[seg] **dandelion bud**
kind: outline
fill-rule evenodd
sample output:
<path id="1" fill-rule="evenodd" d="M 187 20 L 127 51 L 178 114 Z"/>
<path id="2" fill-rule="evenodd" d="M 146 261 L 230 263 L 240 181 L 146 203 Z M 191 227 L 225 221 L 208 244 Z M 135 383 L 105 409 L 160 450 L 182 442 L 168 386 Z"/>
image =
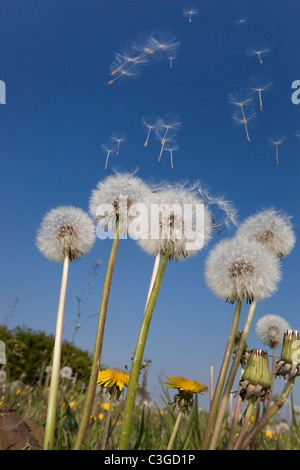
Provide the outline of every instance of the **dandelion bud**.
<path id="1" fill-rule="evenodd" d="M 247 365 L 241 379 L 239 388 L 238 393 L 244 401 L 248 399 L 252 396 L 260 397 L 263 400 L 269 397 L 270 392 L 271 384 L 271 376 L 270 372 L 267 352 L 262 350 L 254 349 L 251 352 Z"/>
<path id="2" fill-rule="evenodd" d="M 287 330 L 284 334 L 281 355 L 276 367 L 275 372 L 275 376 L 281 376 L 290 378 L 294 376 L 298 376 L 300 373 L 300 351 L 299 332 L 296 330 Z"/>

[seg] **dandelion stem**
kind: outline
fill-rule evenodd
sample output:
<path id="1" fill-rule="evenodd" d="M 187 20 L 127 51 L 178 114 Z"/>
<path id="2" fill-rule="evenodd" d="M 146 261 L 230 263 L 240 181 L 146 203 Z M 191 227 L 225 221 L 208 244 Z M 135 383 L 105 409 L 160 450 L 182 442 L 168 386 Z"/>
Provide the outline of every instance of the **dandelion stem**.
<path id="1" fill-rule="evenodd" d="M 254 395 L 250 397 L 247 409 L 241 429 L 239 434 L 233 446 L 233 450 L 238 450 L 240 447 L 243 441 L 252 417 L 256 401 L 256 397 Z"/>
<path id="2" fill-rule="evenodd" d="M 108 412 L 107 414 L 105 427 L 103 439 L 101 447 L 101 450 L 105 450 L 108 438 L 110 423 L 111 421 L 112 411 L 114 400 L 116 393 L 115 394 L 116 387 L 115 389 L 111 394 L 110 399 Z"/>
<path id="3" fill-rule="evenodd" d="M 227 380 L 217 413 L 214 427 L 212 431 L 212 435 L 211 440 L 209 446 L 209 450 L 214 450 L 216 446 L 219 433 L 232 388 L 245 345 L 256 307 L 258 301 L 253 301 L 249 310 L 247 318 L 240 339 L 230 371 Z"/>
<path id="4" fill-rule="evenodd" d="M 174 442 L 175 438 L 177 434 L 180 422 L 183 415 L 183 411 L 181 410 L 179 410 L 175 423 L 167 448 L 167 450 L 172 450 L 172 449 Z"/>
<path id="5" fill-rule="evenodd" d="M 108 263 L 106 275 L 103 290 L 96 335 L 90 378 L 83 414 L 76 440 L 74 450 L 79 450 L 82 448 L 90 418 L 92 406 L 93 404 L 97 382 L 98 371 L 100 363 L 106 317 L 112 279 L 116 256 L 119 243 L 119 226 L 118 224 L 116 231 Z"/>
<path id="6" fill-rule="evenodd" d="M 153 287 L 157 274 L 159 266 L 160 260 L 160 254 L 158 253 L 155 258 L 154 266 L 153 267 L 152 276 L 150 282 L 147 299 L 146 304 L 146 306 L 148 302 L 152 291 Z"/>
<path id="7" fill-rule="evenodd" d="M 289 379 L 286 383 L 285 387 L 281 395 L 265 413 L 259 421 L 255 424 L 251 430 L 246 436 L 239 450 L 243 450 L 246 449 L 253 439 L 264 427 L 280 410 L 283 406 L 287 399 L 294 385 L 295 380 L 295 376 Z"/>
<path id="8" fill-rule="evenodd" d="M 231 450 L 234 438 L 235 432 L 239 417 L 240 410 L 242 402 L 242 399 L 240 395 L 238 395 L 235 409 L 233 417 L 231 424 L 231 427 L 229 436 L 227 444 L 227 450 Z"/>
<path id="9" fill-rule="evenodd" d="M 226 377 L 232 353 L 234 344 L 239 321 L 242 303 L 241 301 L 237 301 L 233 320 L 229 337 L 223 359 L 212 401 L 206 423 L 206 425 L 202 439 L 201 446 L 202 451 L 207 449 L 211 435 L 212 430 L 215 419 L 217 413 L 220 400 Z"/>
<path id="10" fill-rule="evenodd" d="M 53 357 L 53 362 L 48 403 L 45 432 L 44 441 L 44 450 L 53 450 L 56 419 L 57 399 L 58 392 L 59 377 L 61 357 L 63 326 L 65 301 L 69 266 L 69 254 L 64 257 L 63 269 L 57 316 L 55 339 Z"/>
<path id="11" fill-rule="evenodd" d="M 272 364 L 271 383 L 270 392 L 268 400 L 266 409 L 268 410 L 270 408 L 272 397 L 274 385 L 275 372 L 276 360 L 276 346 L 277 345 L 273 344 L 273 349 Z"/>
<path id="12" fill-rule="evenodd" d="M 148 301 L 146 307 L 143 318 L 142 323 L 137 341 L 133 360 L 127 392 L 124 410 L 120 441 L 119 444 L 119 450 L 128 450 L 133 411 L 134 408 L 139 376 L 146 342 L 152 316 L 158 295 L 165 270 L 169 257 L 169 250 L 167 250 L 161 260 L 155 281 Z"/>

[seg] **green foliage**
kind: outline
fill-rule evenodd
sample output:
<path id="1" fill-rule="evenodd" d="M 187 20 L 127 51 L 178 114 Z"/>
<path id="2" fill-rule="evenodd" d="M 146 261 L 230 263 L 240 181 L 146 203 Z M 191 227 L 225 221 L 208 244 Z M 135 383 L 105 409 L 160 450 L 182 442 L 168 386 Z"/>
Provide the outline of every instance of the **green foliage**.
<path id="1" fill-rule="evenodd" d="M 13 330 L 9 330 L 4 326 L 0 326 L 0 339 L 5 342 L 6 348 L 6 371 L 9 381 L 21 380 L 25 384 L 33 386 L 38 382 L 43 383 L 45 376 L 45 371 L 46 367 L 51 365 L 51 361 L 54 342 L 54 337 L 43 332 L 36 332 L 31 329 L 17 327 Z M 74 377 L 87 384 L 88 382 L 92 359 L 90 354 L 86 351 L 83 351 L 65 340 L 62 346 L 62 358 L 61 362 L 62 366 L 66 365 L 72 369 Z"/>

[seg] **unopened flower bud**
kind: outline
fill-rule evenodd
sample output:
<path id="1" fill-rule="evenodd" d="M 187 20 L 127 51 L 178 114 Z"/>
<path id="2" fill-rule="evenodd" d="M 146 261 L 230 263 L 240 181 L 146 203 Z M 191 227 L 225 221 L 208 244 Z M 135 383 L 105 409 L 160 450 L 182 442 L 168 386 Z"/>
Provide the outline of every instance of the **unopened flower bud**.
<path id="1" fill-rule="evenodd" d="M 239 388 L 238 393 L 243 400 L 248 399 L 253 395 L 262 399 L 268 398 L 270 392 L 271 384 L 271 377 L 269 365 L 267 352 L 259 349 L 252 350 L 246 367 L 241 379 Z"/>
<path id="2" fill-rule="evenodd" d="M 300 375 L 300 349 L 299 332 L 296 330 L 287 330 L 284 334 L 281 355 L 276 367 L 275 372 L 275 376 L 281 376 L 290 378 L 295 376 Z"/>

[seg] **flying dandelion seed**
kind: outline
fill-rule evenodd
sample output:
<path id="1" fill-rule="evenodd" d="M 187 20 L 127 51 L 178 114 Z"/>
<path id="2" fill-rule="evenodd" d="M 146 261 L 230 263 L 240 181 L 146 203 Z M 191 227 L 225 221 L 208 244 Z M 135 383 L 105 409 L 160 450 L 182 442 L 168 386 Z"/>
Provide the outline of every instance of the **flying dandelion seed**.
<path id="1" fill-rule="evenodd" d="M 261 113 L 263 111 L 262 94 L 263 92 L 270 91 L 270 90 L 272 86 L 272 81 L 268 79 L 266 79 L 262 77 L 253 77 L 250 82 L 250 84 L 249 89 L 254 92 L 258 93 L 260 109 Z"/>
<path id="2" fill-rule="evenodd" d="M 235 21 L 235 23 L 238 27 L 239 26 L 246 23 L 247 22 L 247 18 L 245 17 L 241 17 L 239 18 Z"/>
<path id="3" fill-rule="evenodd" d="M 246 114 L 243 109 L 241 114 L 234 112 L 232 115 L 233 120 L 236 125 L 244 125 L 246 136 L 249 143 L 250 141 L 250 137 L 248 129 L 248 124 L 252 119 L 256 118 L 256 114 L 253 110 L 249 111 Z"/>
<path id="4" fill-rule="evenodd" d="M 249 143 L 250 139 L 248 128 L 248 122 L 256 117 L 255 113 L 252 109 L 246 111 L 247 106 L 251 105 L 253 101 L 253 98 L 249 96 L 243 97 L 241 92 L 235 91 L 229 95 L 229 103 L 235 107 L 239 108 L 240 113 L 234 112 L 232 116 L 235 124 L 240 125 L 240 124 L 244 125 L 247 139 Z"/>
<path id="5" fill-rule="evenodd" d="M 167 150 L 174 145 L 175 145 L 175 133 L 170 134 L 164 138 L 162 138 L 160 134 L 157 131 L 157 137 L 160 141 L 161 143 L 160 154 L 159 152 L 158 162 L 160 162 L 162 155 L 164 150 Z"/>
<path id="6" fill-rule="evenodd" d="M 145 148 L 148 144 L 151 132 L 154 128 L 155 127 L 155 123 L 150 123 L 145 119 L 147 118 L 143 118 L 142 121 L 142 125 L 148 129 L 146 139 L 144 143 Z"/>
<path id="7" fill-rule="evenodd" d="M 173 152 L 179 149 L 178 145 L 173 141 L 171 141 L 166 145 L 165 146 L 165 151 L 168 151 L 170 155 L 170 164 L 172 169 L 174 168 L 173 161 Z"/>
<path id="8" fill-rule="evenodd" d="M 173 66 L 173 62 L 176 57 L 175 55 L 173 56 L 168 57 L 169 61 L 170 68 L 174 67 Z"/>
<path id="9" fill-rule="evenodd" d="M 165 57 L 175 57 L 178 48 L 180 43 L 173 34 L 169 33 L 162 34 L 158 32 L 149 35 L 137 42 L 133 42 L 120 52 L 116 53 L 115 58 L 111 66 L 111 76 L 115 77 L 107 83 L 110 85 L 120 78 L 127 76 L 135 77 L 139 76 L 141 66 L 148 65 L 150 58 L 153 59 L 159 60 Z"/>
<path id="10" fill-rule="evenodd" d="M 167 139 L 169 140 L 167 141 L 174 140 L 176 130 L 177 130 L 181 127 L 181 123 L 178 119 L 177 116 L 169 115 L 165 120 L 161 118 L 158 118 L 155 123 L 155 132 L 157 137 L 161 142 L 161 148 L 159 156 L 158 161 L 160 161 L 162 153 Z M 171 131 L 171 137 L 169 134 Z"/>
<path id="11" fill-rule="evenodd" d="M 193 7 L 186 7 L 188 8 L 184 8 L 183 12 L 183 16 L 186 17 L 188 17 L 188 19 L 190 23 L 192 22 L 192 18 L 193 16 L 197 16 L 198 14 L 199 13 L 197 8 Z"/>
<path id="12" fill-rule="evenodd" d="M 122 142 L 126 142 L 126 140 L 127 140 L 125 135 L 116 133 L 113 133 L 111 137 L 111 140 L 116 143 L 116 155 L 120 154 L 119 153 L 120 145 Z"/>
<path id="13" fill-rule="evenodd" d="M 276 140 L 269 138 L 268 139 L 268 140 L 271 144 L 275 146 L 276 150 L 276 163 L 279 164 L 279 157 L 278 146 L 286 140 L 285 137 L 281 137 L 281 138 Z"/>
<path id="14" fill-rule="evenodd" d="M 110 146 L 108 146 L 104 144 L 102 144 L 101 147 L 102 148 L 105 153 L 106 151 L 106 156 L 105 169 L 107 169 L 109 158 L 112 152 L 113 153 L 115 150 L 115 148 Z"/>
<path id="15" fill-rule="evenodd" d="M 254 45 L 248 48 L 248 49 L 246 52 L 246 54 L 250 57 L 255 57 L 259 62 L 261 64 L 263 63 L 262 58 L 265 55 L 269 54 L 271 50 L 271 49 L 265 42 L 264 44 L 258 45 Z"/>

